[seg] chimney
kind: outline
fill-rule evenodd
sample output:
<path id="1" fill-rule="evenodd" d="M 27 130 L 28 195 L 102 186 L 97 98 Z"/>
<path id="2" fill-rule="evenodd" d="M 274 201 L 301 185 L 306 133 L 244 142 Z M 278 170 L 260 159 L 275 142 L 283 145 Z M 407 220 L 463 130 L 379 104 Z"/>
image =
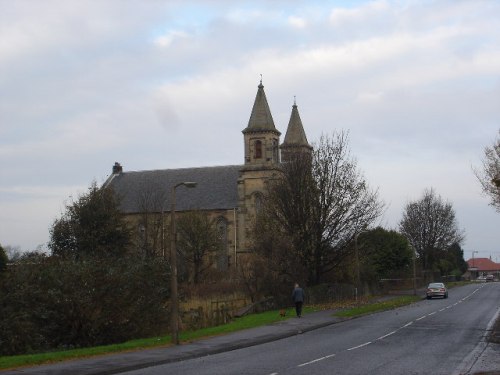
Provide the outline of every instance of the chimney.
<path id="1" fill-rule="evenodd" d="M 123 171 L 123 167 L 119 164 L 121 163 L 115 162 L 113 167 L 112 169 L 112 173 L 113 175 L 122 173 Z"/>

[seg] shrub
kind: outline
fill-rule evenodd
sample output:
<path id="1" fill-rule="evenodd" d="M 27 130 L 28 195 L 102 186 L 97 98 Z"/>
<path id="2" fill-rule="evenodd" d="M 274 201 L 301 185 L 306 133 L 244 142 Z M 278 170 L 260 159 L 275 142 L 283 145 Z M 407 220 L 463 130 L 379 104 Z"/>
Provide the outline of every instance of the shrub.
<path id="1" fill-rule="evenodd" d="M 135 338 L 156 335 L 165 331 L 168 323 L 168 310 L 165 303 L 168 298 L 168 267 L 163 260 L 121 259 L 87 259 L 83 261 L 65 260 L 54 257 L 24 260 L 9 268 L 0 287 L 0 355 L 10 355 L 55 349 L 91 346 L 115 343 Z"/>

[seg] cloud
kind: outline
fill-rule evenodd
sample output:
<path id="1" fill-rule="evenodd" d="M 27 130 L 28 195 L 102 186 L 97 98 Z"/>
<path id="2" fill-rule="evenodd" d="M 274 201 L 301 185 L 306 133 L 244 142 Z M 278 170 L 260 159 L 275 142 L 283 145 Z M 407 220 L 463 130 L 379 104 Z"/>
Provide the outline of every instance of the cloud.
<path id="1" fill-rule="evenodd" d="M 306 27 L 307 23 L 305 19 L 300 17 L 294 16 L 289 16 L 288 18 L 288 22 L 291 26 L 295 28 L 302 29 Z"/>
<path id="2" fill-rule="evenodd" d="M 182 39 L 188 38 L 190 36 L 185 32 L 183 31 L 173 30 L 165 34 L 159 36 L 154 39 L 154 44 L 160 47 L 164 48 L 168 47 L 175 41 L 183 42 L 182 41 Z"/>
<path id="3" fill-rule="evenodd" d="M 241 130 L 247 125 L 261 72 L 276 126 L 284 133 L 295 94 L 308 139 L 313 142 L 322 133 L 340 129 L 350 129 L 353 149 L 370 178 L 391 201 L 391 209 L 396 218 L 403 200 L 413 197 L 429 184 L 436 185 L 442 195 L 463 203 L 467 198 L 489 209 L 477 194 L 469 167 L 481 158 L 481 150 L 497 135 L 500 112 L 500 26 L 495 15 L 500 13 L 500 3 L 484 1 L 397 2 L 385 1 L 347 3 L 349 8 L 322 2 L 219 2 L 176 1 L 143 3 L 134 1 L 74 2 L 48 0 L 39 2 L 3 2 L 0 14 L 0 63 L 2 92 L 0 96 L 0 200 L 7 201 L 23 190 L 33 199 L 30 215 L 40 216 L 36 195 L 46 204 L 61 205 L 38 189 L 41 181 L 50 181 L 53 188 L 88 184 L 93 179 L 104 180 L 117 160 L 128 170 L 242 163 L 243 157 Z M 9 225 L 8 216 L 1 215 L 2 226 Z M 14 215 L 15 205 L 11 203 L 9 215 Z M 25 202 L 17 210 L 29 209 Z"/>

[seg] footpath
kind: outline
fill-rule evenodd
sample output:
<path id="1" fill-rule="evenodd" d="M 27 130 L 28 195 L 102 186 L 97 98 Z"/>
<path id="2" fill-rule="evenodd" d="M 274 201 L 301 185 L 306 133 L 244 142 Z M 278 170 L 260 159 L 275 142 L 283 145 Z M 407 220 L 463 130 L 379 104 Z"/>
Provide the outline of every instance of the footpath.
<path id="1" fill-rule="evenodd" d="M 75 375 L 114 374 L 189 359 L 220 353 L 261 344 L 300 334 L 341 322 L 343 319 L 333 316 L 334 310 L 326 310 L 307 314 L 302 318 L 292 318 L 268 325 L 201 340 L 177 346 L 161 347 L 122 353 L 105 355 L 84 359 L 67 361 L 58 363 L 5 371 L 0 371 L 0 375 L 17 375 L 21 374 L 40 375 L 55 375 L 70 374 Z M 464 360 L 463 369 L 456 374 L 485 375 L 500 375 L 500 344 L 495 344 L 482 341 L 470 356 Z"/>

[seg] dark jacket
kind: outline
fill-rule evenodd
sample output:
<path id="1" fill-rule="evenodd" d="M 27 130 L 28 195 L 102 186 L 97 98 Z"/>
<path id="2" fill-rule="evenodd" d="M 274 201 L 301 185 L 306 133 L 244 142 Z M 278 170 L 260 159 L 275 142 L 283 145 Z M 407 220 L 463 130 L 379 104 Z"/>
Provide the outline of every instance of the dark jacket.
<path id="1" fill-rule="evenodd" d="M 304 297 L 305 297 L 303 289 L 299 287 L 295 287 L 292 293 L 292 299 L 294 303 L 299 302 L 304 302 Z"/>

